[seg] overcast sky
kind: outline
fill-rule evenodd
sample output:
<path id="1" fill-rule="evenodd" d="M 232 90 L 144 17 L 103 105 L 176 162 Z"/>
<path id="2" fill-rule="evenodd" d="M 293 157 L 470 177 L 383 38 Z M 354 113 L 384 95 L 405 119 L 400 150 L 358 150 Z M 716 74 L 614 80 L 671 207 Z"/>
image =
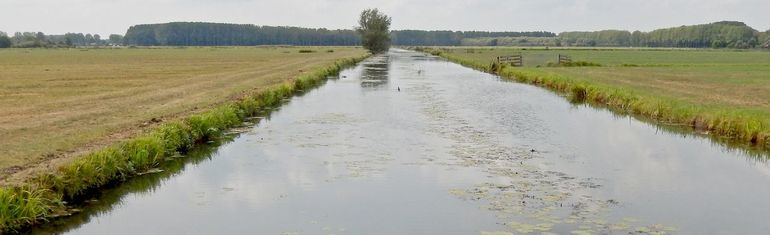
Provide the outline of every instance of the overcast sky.
<path id="1" fill-rule="evenodd" d="M 770 28 L 770 0 L 475 0 L 277 0 L 273 1 L 257 0 L 0 0 L 0 30 L 11 33 L 18 31 L 41 31 L 48 34 L 62 34 L 68 32 L 96 33 L 104 35 L 113 33 L 124 34 L 128 27 L 135 24 L 162 23 L 176 21 L 191 21 L 237 23 L 280 26 L 323 27 L 331 29 L 349 29 L 355 26 L 358 14 L 362 9 L 377 7 L 393 18 L 392 29 L 429 29 L 508 31 L 549 31 L 558 33 L 564 31 L 614 29 L 650 31 L 657 28 L 706 23 L 724 20 L 742 21 L 762 32 Z"/>

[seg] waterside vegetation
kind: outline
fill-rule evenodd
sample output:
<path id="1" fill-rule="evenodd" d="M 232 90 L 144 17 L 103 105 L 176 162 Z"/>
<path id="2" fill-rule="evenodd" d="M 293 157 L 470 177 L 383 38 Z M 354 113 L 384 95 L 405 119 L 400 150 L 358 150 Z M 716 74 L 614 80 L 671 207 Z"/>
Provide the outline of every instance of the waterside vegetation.
<path id="1" fill-rule="evenodd" d="M 420 50 L 444 57 L 450 60 L 475 69 L 497 74 L 504 78 L 547 88 L 565 94 L 573 100 L 603 106 L 622 114 L 638 115 L 668 125 L 686 126 L 724 140 L 770 150 L 770 81 L 767 76 L 770 72 L 770 53 L 745 51 L 657 50 L 619 50 L 615 49 L 597 50 L 539 50 L 516 48 L 420 48 Z M 533 64 L 523 67 L 513 67 L 494 63 L 494 57 L 515 53 L 530 55 L 545 54 L 549 55 L 566 54 L 593 62 L 601 62 L 602 67 L 541 67 Z"/>
<path id="2" fill-rule="evenodd" d="M 48 218 L 70 214 L 66 209 L 67 201 L 76 200 L 89 191 L 115 182 L 119 182 L 138 175 L 163 169 L 166 160 L 189 150 L 194 146 L 220 137 L 224 131 L 238 125 L 248 118 L 272 107 L 279 105 L 288 97 L 316 86 L 345 67 L 361 61 L 365 56 L 337 60 L 331 65 L 304 74 L 299 77 L 250 94 L 246 94 L 231 102 L 227 102 L 204 112 L 193 114 L 185 118 L 164 123 L 135 137 L 89 153 L 61 165 L 49 171 L 37 172 L 34 176 L 23 182 L 7 185 L 0 190 L 0 227 L 0 231 L 5 232 L 15 231 L 20 228 L 44 221 Z"/>

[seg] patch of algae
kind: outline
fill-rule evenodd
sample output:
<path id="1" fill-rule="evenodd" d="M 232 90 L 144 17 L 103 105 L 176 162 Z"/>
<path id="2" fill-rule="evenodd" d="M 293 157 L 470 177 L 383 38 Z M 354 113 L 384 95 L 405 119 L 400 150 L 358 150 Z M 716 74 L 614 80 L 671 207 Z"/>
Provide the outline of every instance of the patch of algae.
<path id="1" fill-rule="evenodd" d="M 602 188 L 602 179 L 574 177 L 562 172 L 545 169 L 541 165 L 530 163 L 532 159 L 541 158 L 543 153 L 522 147 L 515 147 L 502 145 L 496 136 L 497 130 L 485 129 L 474 125 L 454 112 L 450 102 L 441 97 L 439 92 L 434 92 L 431 86 L 424 85 L 412 88 L 411 94 L 416 96 L 415 99 L 422 102 L 422 113 L 430 121 L 427 131 L 435 135 L 449 140 L 453 143 L 449 152 L 455 159 L 446 165 L 457 167 L 471 167 L 478 168 L 489 174 L 490 181 L 470 188 L 456 188 L 448 191 L 460 199 L 487 202 L 482 208 L 494 212 L 500 220 L 500 224 L 506 224 L 512 231 L 482 232 L 482 234 L 538 234 L 554 232 L 559 233 L 586 234 L 666 234 L 672 232 L 669 227 L 652 225 L 644 226 L 634 219 L 607 218 L 610 210 L 614 207 L 622 206 L 622 202 L 612 199 L 597 198 L 590 192 Z"/>

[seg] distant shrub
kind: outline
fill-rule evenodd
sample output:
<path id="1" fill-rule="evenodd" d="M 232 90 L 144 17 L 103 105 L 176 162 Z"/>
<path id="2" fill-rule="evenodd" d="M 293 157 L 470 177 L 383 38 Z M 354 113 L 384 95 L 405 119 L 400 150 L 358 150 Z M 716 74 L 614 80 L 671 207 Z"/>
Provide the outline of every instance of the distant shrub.
<path id="1" fill-rule="evenodd" d="M 316 52 L 314 50 L 302 49 L 298 51 L 300 52 L 298 53 L 312 53 Z"/>

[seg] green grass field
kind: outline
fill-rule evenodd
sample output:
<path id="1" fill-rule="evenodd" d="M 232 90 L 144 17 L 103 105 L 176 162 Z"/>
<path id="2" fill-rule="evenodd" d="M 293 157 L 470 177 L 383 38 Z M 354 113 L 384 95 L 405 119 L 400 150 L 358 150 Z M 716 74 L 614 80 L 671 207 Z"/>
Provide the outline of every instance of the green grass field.
<path id="1" fill-rule="evenodd" d="M 192 47 L 186 48 L 78 49 L 0 49 L 0 150 L 0 179 L 15 172 L 57 159 L 80 155 L 136 135 L 149 127 L 170 120 L 201 112 L 246 93 L 257 92 L 272 85 L 287 82 L 301 75 L 330 65 L 339 59 L 361 57 L 367 53 L 362 49 L 350 47 Z"/>
<path id="2" fill-rule="evenodd" d="M 558 54 L 573 56 L 573 60 L 589 61 L 609 66 L 618 66 L 627 64 L 651 67 L 652 66 L 766 66 L 770 65 L 770 51 L 711 50 L 707 49 L 640 49 L 618 48 L 559 48 L 555 49 L 535 48 L 484 47 L 460 47 L 456 48 L 444 48 L 445 51 L 476 61 L 492 61 L 496 56 L 521 54 L 524 58 L 525 67 L 534 67 L 538 65 L 544 65 L 548 62 L 555 62 Z"/>
<path id="3" fill-rule="evenodd" d="M 730 138 L 770 147 L 770 52 L 764 51 L 692 50 L 673 49 L 669 50 L 607 49 L 565 49 L 547 50 L 541 48 L 434 48 L 429 50 L 455 61 L 475 68 L 497 73 L 524 82 L 533 83 L 577 96 L 610 106 L 621 111 L 639 114 L 667 123 L 687 125 L 708 131 L 717 136 Z M 495 72 L 492 64 L 497 56 L 522 54 L 524 67 L 506 67 Z M 555 63 L 559 54 L 571 56 L 573 61 L 585 61 L 601 64 L 601 67 L 547 67 L 548 62 Z"/>

